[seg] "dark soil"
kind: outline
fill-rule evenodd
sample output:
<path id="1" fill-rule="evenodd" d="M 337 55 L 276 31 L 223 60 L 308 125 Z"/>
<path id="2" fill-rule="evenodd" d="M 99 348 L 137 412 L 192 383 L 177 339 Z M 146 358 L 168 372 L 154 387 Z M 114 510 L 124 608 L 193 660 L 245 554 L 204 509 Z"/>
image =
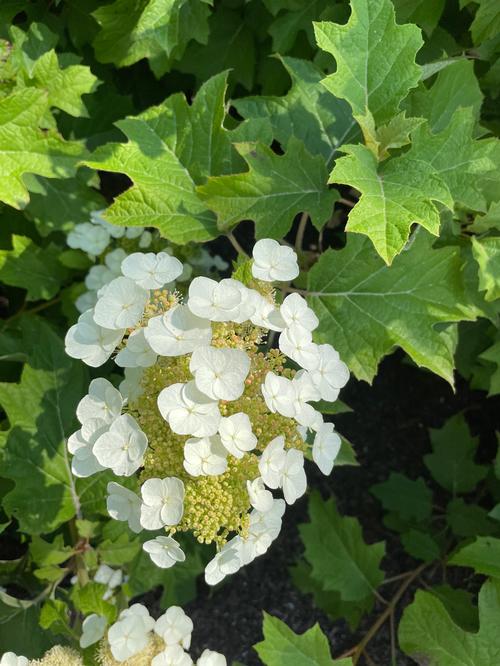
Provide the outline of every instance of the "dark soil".
<path id="1" fill-rule="evenodd" d="M 473 434 L 481 435 L 481 450 L 492 458 L 496 446 L 494 433 L 500 411 L 500 399 L 486 399 L 484 393 L 470 391 L 465 383 L 458 377 L 456 393 L 441 379 L 412 365 L 400 351 L 384 360 L 372 386 L 352 380 L 340 396 L 354 411 L 335 417 L 336 428 L 353 443 L 361 467 L 339 467 L 327 478 L 310 465 L 308 471 L 310 486 L 319 489 L 325 497 L 335 495 L 341 514 L 356 516 L 360 520 L 367 543 L 386 540 L 386 556 L 382 563 L 387 578 L 412 570 L 420 564 L 404 553 L 396 535 L 383 526 L 379 503 L 368 491 L 373 484 L 386 479 L 391 471 L 400 471 L 412 478 L 429 476 L 421 458 L 430 450 L 428 428 L 440 427 L 452 415 L 464 409 Z M 193 652 L 197 654 L 207 647 L 225 653 L 230 664 L 235 659 L 248 666 L 256 666 L 261 663 L 252 647 L 262 639 L 262 610 L 274 615 L 286 622 L 294 631 L 301 633 L 318 621 L 329 638 L 334 656 L 339 656 L 357 644 L 384 609 L 384 604 L 377 602 L 373 612 L 363 620 L 359 630 L 352 634 L 344 620 L 333 621 L 315 607 L 311 596 L 302 594 L 292 583 L 287 569 L 300 558 L 302 546 L 296 525 L 307 520 L 307 499 L 303 498 L 287 510 L 281 534 L 268 553 L 229 579 L 229 583 L 212 590 L 201 582 L 198 597 L 186 609 L 194 621 Z M 368 653 L 375 666 L 389 666 L 391 662 L 390 624 L 386 623 L 369 644 Z M 404 594 L 396 614 L 396 624 L 406 603 L 411 602 L 417 583 Z M 381 593 L 389 599 L 396 593 L 399 582 L 382 586 Z M 397 649 L 396 665 L 405 666 L 415 663 Z M 433 572 L 429 582 L 441 583 L 441 569 Z M 463 570 L 457 570 L 457 576 L 463 576 Z M 361 658 L 360 666 L 368 663 Z"/>

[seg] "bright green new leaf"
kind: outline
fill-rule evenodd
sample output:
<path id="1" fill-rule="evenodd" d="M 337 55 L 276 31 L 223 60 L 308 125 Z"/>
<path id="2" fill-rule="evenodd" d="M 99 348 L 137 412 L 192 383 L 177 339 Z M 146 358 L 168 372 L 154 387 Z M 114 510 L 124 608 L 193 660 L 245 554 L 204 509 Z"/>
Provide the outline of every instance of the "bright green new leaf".
<path id="1" fill-rule="evenodd" d="M 178 59 L 182 54 L 189 40 L 194 39 L 205 44 L 208 36 L 208 17 L 212 0 L 116 0 L 110 4 L 99 7 L 93 14 L 101 29 L 93 43 L 97 59 L 105 63 L 113 63 L 120 67 L 131 65 L 144 58 L 148 58 L 155 74 L 161 75 L 168 70 L 171 59 Z"/>
<path id="2" fill-rule="evenodd" d="M 386 510 L 395 512 L 399 514 L 403 520 L 413 520 L 422 521 L 430 517 L 432 510 L 432 494 L 422 478 L 415 480 L 410 479 L 403 474 L 392 472 L 387 480 L 381 483 L 376 484 L 370 489 L 373 495 L 379 499 Z"/>
<path id="3" fill-rule="evenodd" d="M 112 143 L 98 148 L 85 164 L 97 169 L 127 174 L 135 185 L 119 196 L 106 212 L 106 218 L 114 224 L 130 226 L 142 225 L 157 227 L 165 238 L 180 244 L 190 241 L 206 241 L 218 235 L 214 213 L 208 210 L 195 191 L 195 183 L 203 181 L 207 176 L 229 173 L 242 162 L 231 145 L 228 132 L 222 127 L 227 73 L 222 73 L 211 79 L 198 91 L 194 103 L 189 107 L 184 95 L 178 94 L 169 98 L 161 105 L 150 108 L 142 114 L 116 123 L 129 139 L 127 143 Z"/>
<path id="4" fill-rule="evenodd" d="M 355 235 L 349 236 L 346 247 L 340 251 L 328 250 L 310 271 L 308 279 L 309 303 L 320 319 L 320 326 L 316 333 L 316 341 L 332 343 L 343 359 L 358 378 L 371 381 L 376 373 L 379 361 L 396 346 L 402 347 L 417 364 L 428 368 L 453 383 L 453 351 L 447 338 L 435 328 L 437 324 L 475 318 L 466 306 L 459 248 L 451 247 L 435 250 L 430 236 L 420 231 L 411 246 L 396 259 L 389 269 L 378 256 L 369 241 Z"/>
<path id="5" fill-rule="evenodd" d="M 255 127 L 255 141 L 259 136 L 260 131 L 259 123 L 265 123 L 270 125 L 272 136 L 286 148 L 291 138 L 295 137 L 303 142 L 307 150 L 314 155 L 318 154 L 323 156 L 330 165 L 336 152 L 346 141 L 355 139 L 358 131 L 350 109 L 346 102 L 328 93 L 320 84 L 323 74 L 315 65 L 307 61 L 284 56 L 281 60 L 292 81 L 291 88 L 284 97 L 255 96 L 234 100 L 233 104 L 241 116 L 247 120 L 244 126 Z"/>
<path id="6" fill-rule="evenodd" d="M 296 634 L 281 620 L 264 612 L 263 632 L 264 640 L 253 647 L 266 666 L 316 666 L 331 666 L 336 663 L 340 666 L 349 666 L 353 663 L 351 659 L 345 659 L 333 661 L 328 640 L 317 624 L 301 635 Z"/>
<path id="7" fill-rule="evenodd" d="M 393 5 L 390 0 L 351 0 L 351 17 L 346 25 L 324 22 L 315 24 L 315 33 L 319 47 L 333 55 L 337 64 L 336 72 L 324 79 L 323 84 L 333 94 L 348 101 L 356 118 L 372 114 L 376 125 L 387 122 L 399 112 L 401 101 L 405 98 L 409 90 L 417 85 L 420 78 L 420 68 L 415 62 L 415 57 L 423 42 L 418 28 L 414 25 L 396 25 Z"/>
<path id="8" fill-rule="evenodd" d="M 39 129 L 39 123 L 49 107 L 47 94 L 36 89 L 25 89 L 14 93 L 0 100 L 0 200 L 16 208 L 23 208 L 29 201 L 28 191 L 23 179 L 24 173 L 35 174 L 51 178 L 66 178 L 74 174 L 78 160 L 84 156 L 84 146 L 78 141 L 65 141 L 56 131 Z"/>
<path id="9" fill-rule="evenodd" d="M 402 649 L 419 663 L 429 666 L 497 666 L 500 659 L 500 634 L 498 630 L 498 618 L 500 614 L 500 581 L 491 581 L 485 582 L 479 594 L 479 632 L 471 633 L 465 631 L 452 620 L 442 602 L 431 592 L 418 591 L 412 604 L 406 608 L 399 629 L 399 639 Z"/>
<path id="10" fill-rule="evenodd" d="M 65 602 L 57 599 L 47 599 L 44 603 L 41 609 L 39 621 L 41 627 L 46 630 L 50 629 L 52 634 L 63 636 L 71 639 L 74 635 L 70 626 L 69 607 Z"/>
<path id="11" fill-rule="evenodd" d="M 211 177 L 206 184 L 197 188 L 199 194 L 209 207 L 217 213 L 217 222 L 219 229 L 228 230 L 241 221 L 250 219 L 255 221 L 257 238 L 282 238 L 290 229 L 296 215 L 302 212 L 308 213 L 314 226 L 319 230 L 330 219 L 338 193 L 334 190 L 329 190 L 326 183 L 327 175 L 324 159 L 319 156 L 312 156 L 298 139 L 292 138 L 284 155 L 278 155 L 262 144 L 237 144 L 237 148 L 249 166 L 249 171 L 229 176 Z"/>
<path id="12" fill-rule="evenodd" d="M 451 565 L 462 566 L 473 568 L 476 573 L 497 578 L 500 578 L 500 539 L 487 536 L 478 536 L 473 543 L 461 547 L 447 562 Z"/>
<path id="13" fill-rule="evenodd" d="M 363 145 L 346 145 L 341 149 L 348 154 L 338 159 L 330 177 L 330 182 L 346 184 L 354 187 L 362 193 L 359 201 L 349 214 L 346 231 L 367 235 L 373 243 L 377 251 L 387 264 L 391 264 L 395 256 L 400 253 L 408 239 L 412 225 L 418 223 L 435 235 L 439 234 L 440 220 L 438 208 L 434 202 L 439 201 L 451 208 L 453 202 L 448 189 L 436 174 L 433 167 L 421 160 L 412 158 L 411 151 L 399 157 L 379 163 L 371 150 Z"/>
<path id="14" fill-rule="evenodd" d="M 484 237 L 480 239 L 472 237 L 472 248 L 474 257 L 479 267 L 479 287 L 481 291 L 486 291 L 485 298 L 488 302 L 500 298 L 500 237 Z"/>
<path id="15" fill-rule="evenodd" d="M 13 235 L 11 238 L 13 250 L 0 250 L 0 280 L 6 284 L 27 289 L 27 300 L 51 299 L 59 290 L 63 282 L 68 276 L 68 271 L 59 261 L 60 248 L 52 244 L 43 248 L 36 245 L 30 238 Z"/>
<path id="16" fill-rule="evenodd" d="M 66 445 L 66 438 L 76 430 L 75 407 L 88 386 L 87 372 L 83 365 L 65 355 L 63 342 L 43 320 L 32 317 L 20 319 L 24 347 L 28 356 L 19 383 L 0 383 L 0 402 L 8 417 L 11 429 L 1 433 L 0 448 L 2 476 L 15 481 L 15 487 L 4 497 L 3 504 L 7 514 L 16 517 L 22 531 L 32 534 L 49 533 L 73 517 L 79 507 L 79 501 L 71 474 L 69 456 Z"/>
<path id="17" fill-rule="evenodd" d="M 384 577 L 380 565 L 385 549 L 384 542 L 368 545 L 364 542 L 360 524 L 356 518 L 344 517 L 337 512 L 333 499 L 325 503 L 317 493 L 311 496 L 309 507 L 310 522 L 299 526 L 299 530 L 305 546 L 305 557 L 312 568 L 312 576 L 318 581 L 322 581 L 324 590 L 331 590 L 339 592 L 342 599 L 348 601 L 362 600 L 371 596 Z"/>
<path id="18" fill-rule="evenodd" d="M 475 464 L 474 459 L 479 438 L 471 436 L 463 414 L 459 413 L 448 420 L 442 428 L 429 430 L 433 452 L 424 456 L 424 462 L 434 478 L 440 485 L 454 494 L 471 492 L 486 475 L 488 470 L 487 466 Z"/>
<path id="19" fill-rule="evenodd" d="M 82 588 L 79 584 L 72 587 L 71 592 L 71 598 L 76 608 L 85 615 L 95 613 L 106 618 L 110 624 L 116 619 L 117 611 L 116 607 L 111 603 L 103 599 L 107 589 L 106 585 L 93 581 L 89 581 Z"/>

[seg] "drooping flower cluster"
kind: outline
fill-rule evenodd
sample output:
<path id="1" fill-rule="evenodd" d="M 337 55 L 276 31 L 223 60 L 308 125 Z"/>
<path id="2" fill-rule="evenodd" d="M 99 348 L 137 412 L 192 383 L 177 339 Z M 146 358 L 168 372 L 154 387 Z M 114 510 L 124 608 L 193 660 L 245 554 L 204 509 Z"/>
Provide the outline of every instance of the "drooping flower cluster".
<path id="1" fill-rule="evenodd" d="M 164 531 L 143 544 L 144 549 L 158 566 L 167 568 L 186 558 L 174 534 L 189 531 L 202 543 L 216 543 L 217 553 L 206 569 L 206 581 L 213 585 L 266 551 L 279 533 L 284 510 L 307 490 L 303 455 L 310 453 L 323 473 L 330 474 L 341 443 L 332 423 L 325 423 L 314 403 L 320 400 L 334 401 L 348 379 L 348 370 L 330 344 L 314 344 L 311 336 L 319 321 L 300 294 L 291 292 L 279 306 L 275 300 L 272 281 L 288 282 L 297 277 L 299 271 L 294 250 L 267 239 L 256 242 L 247 284 L 233 277 L 217 281 L 204 277 L 193 278 L 186 301 L 167 288 L 183 270 L 179 261 L 166 253 L 134 253 L 122 261 L 120 274 L 100 291 L 95 307 L 84 312 L 66 336 L 66 353 L 96 368 L 113 356 L 117 365 L 125 368 L 125 379 L 118 390 L 103 378 L 93 380 L 76 413 L 82 427 L 68 440 L 74 474 L 84 477 L 107 468 L 119 476 L 140 475 L 140 496 L 116 482 L 109 483 L 107 505 L 111 517 L 127 522 L 131 530 Z M 268 331 L 279 332 L 278 349 L 264 348 Z M 272 491 L 281 491 L 285 500 L 276 498 Z"/>

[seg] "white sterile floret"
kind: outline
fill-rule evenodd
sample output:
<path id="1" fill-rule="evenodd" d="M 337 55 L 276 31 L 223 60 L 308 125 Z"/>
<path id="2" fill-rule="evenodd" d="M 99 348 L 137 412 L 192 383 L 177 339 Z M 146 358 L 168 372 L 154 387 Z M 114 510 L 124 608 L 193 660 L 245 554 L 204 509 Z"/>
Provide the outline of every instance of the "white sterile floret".
<path id="1" fill-rule="evenodd" d="M 143 545 L 143 550 L 148 553 L 154 564 L 161 568 L 169 568 L 175 565 L 176 563 L 185 561 L 185 555 L 177 541 L 171 537 L 165 536 L 159 536 L 154 539 L 147 541 Z"/>
<path id="2" fill-rule="evenodd" d="M 121 226 L 111 224 L 111 223 L 104 219 L 103 214 L 105 211 L 104 209 L 97 211 L 92 211 L 90 215 L 91 222 L 95 225 L 100 226 L 107 230 L 110 236 L 116 239 L 122 238 L 126 232 L 126 228 Z"/>
<path id="3" fill-rule="evenodd" d="M 103 637 L 107 623 L 106 618 L 95 613 L 92 613 L 83 620 L 82 627 L 82 634 L 79 641 L 80 648 L 84 649 L 98 642 Z"/>
<path id="4" fill-rule="evenodd" d="M 114 275 L 115 278 L 121 275 L 121 264 L 128 254 L 121 248 L 116 248 L 106 254 L 104 260 L 105 264 L 108 268 Z"/>
<path id="5" fill-rule="evenodd" d="M 282 523 L 282 518 L 285 508 L 285 502 L 282 500 L 273 500 L 272 508 L 265 512 L 254 510 L 250 513 L 250 522 L 246 538 L 242 539 L 241 548 L 241 554 L 242 564 L 246 565 L 253 561 L 256 557 L 263 555 L 269 548 L 280 532 Z"/>
<path id="6" fill-rule="evenodd" d="M 100 255 L 106 248 L 110 241 L 110 235 L 107 230 L 99 226 L 94 225 L 88 221 L 77 225 L 68 235 L 66 241 L 69 247 L 76 249 L 80 249 L 94 256 Z"/>
<path id="7" fill-rule="evenodd" d="M 133 532 L 138 533 L 142 530 L 140 522 L 141 500 L 135 493 L 115 482 L 109 482 L 107 486 L 108 497 L 107 498 L 107 509 L 110 516 L 114 519 L 120 521 L 127 521 L 129 527 Z"/>
<path id="8" fill-rule="evenodd" d="M 261 391 L 267 406 L 273 414 L 277 412 L 287 417 L 293 417 L 295 413 L 295 408 L 294 403 L 295 397 L 295 393 L 292 381 L 284 377 L 279 376 L 269 371 L 266 375 L 264 382 L 261 386 Z"/>
<path id="9" fill-rule="evenodd" d="M 83 313 L 94 308 L 98 298 L 96 291 L 87 291 L 82 294 L 76 299 L 75 304 L 76 309 L 77 307 L 78 312 Z"/>
<path id="10" fill-rule="evenodd" d="M 331 402 L 336 400 L 342 387 L 346 385 L 349 379 L 349 371 L 345 363 L 340 360 L 338 352 L 329 344 L 323 344 L 317 346 L 318 362 L 315 368 L 310 372 L 312 380 L 319 390 L 322 399 Z"/>
<path id="11" fill-rule="evenodd" d="M 249 290 L 253 303 L 253 313 L 250 317 L 251 322 L 257 326 L 280 332 L 287 326 L 276 306 L 265 298 L 258 292 L 254 290 Z"/>
<path id="12" fill-rule="evenodd" d="M 298 324 L 292 324 L 283 331 L 279 337 L 279 347 L 282 352 L 304 369 L 313 370 L 318 366 L 319 361 L 317 349 L 317 345 L 312 342 L 312 335 L 310 331 Z"/>
<path id="13" fill-rule="evenodd" d="M 335 460 L 339 452 L 341 445 L 341 440 L 339 436 L 334 430 L 334 425 L 331 423 L 324 423 L 317 433 L 313 442 L 312 455 L 314 461 L 324 475 L 329 475 L 333 468 Z"/>
<path id="14" fill-rule="evenodd" d="M 68 331 L 65 338 L 65 349 L 67 354 L 71 357 L 83 360 L 86 364 L 92 367 L 97 367 L 106 362 L 122 339 L 124 334 L 124 329 L 111 329 L 100 326 L 94 320 L 93 311 L 86 311 L 79 318 L 77 324 L 73 325 Z"/>
<path id="15" fill-rule="evenodd" d="M 192 435 L 196 437 L 205 437 L 214 435 L 217 431 L 221 417 L 217 402 L 206 396 L 197 389 L 194 380 L 185 384 L 179 383 L 168 386 L 159 393 L 157 401 L 159 410 L 162 416 L 169 424 L 174 433 L 182 435 Z"/>
<path id="16" fill-rule="evenodd" d="M 227 417 L 222 417 L 219 426 L 219 433 L 222 444 L 229 453 L 239 459 L 241 459 L 245 453 L 254 449 L 257 443 L 257 438 L 252 431 L 251 423 L 247 414 L 240 412 Z"/>
<path id="17" fill-rule="evenodd" d="M 273 505 L 273 496 L 271 492 L 265 488 L 264 481 L 261 477 L 258 477 L 252 481 L 247 480 L 246 484 L 250 502 L 253 508 L 260 512 L 265 512 L 270 510 Z"/>
<path id="18" fill-rule="evenodd" d="M 152 350 L 145 337 L 145 329 L 141 328 L 132 332 L 127 339 L 126 347 L 119 352 L 115 359 L 115 363 L 121 367 L 149 367 L 155 364 L 157 357 L 156 353 Z"/>
<path id="19" fill-rule="evenodd" d="M 90 476 L 97 472 L 102 471 L 105 467 L 100 464 L 95 455 L 93 450 L 95 444 L 99 437 L 107 431 L 109 427 L 108 423 L 101 419 L 90 419 L 85 422 L 81 429 L 71 435 L 68 439 L 67 444 L 68 450 L 73 456 L 71 463 L 71 468 L 74 475 L 81 478 L 85 478 Z"/>
<path id="20" fill-rule="evenodd" d="M 190 647 L 193 628 L 193 623 L 189 616 L 184 611 L 180 606 L 171 606 L 166 612 L 157 619 L 154 630 L 156 634 L 162 638 L 166 646 L 178 645 L 186 650 Z"/>
<path id="21" fill-rule="evenodd" d="M 140 235 L 139 242 L 138 244 L 140 249 L 146 249 L 151 245 L 153 238 L 153 236 L 151 232 L 147 230 L 144 230 Z"/>
<path id="22" fill-rule="evenodd" d="M 85 278 L 85 286 L 90 290 L 97 291 L 117 277 L 106 265 L 97 265 L 91 267 Z"/>
<path id="23" fill-rule="evenodd" d="M 236 536 L 226 543 L 221 549 L 207 565 L 205 569 L 205 582 L 210 585 L 215 585 L 222 581 L 227 575 L 231 575 L 237 572 L 242 566 L 241 556 L 242 540 L 240 536 Z"/>
<path id="24" fill-rule="evenodd" d="M 218 652 L 207 649 L 205 649 L 197 661 L 195 666 L 227 666 L 227 661 L 224 655 Z"/>
<path id="25" fill-rule="evenodd" d="M 12 652 L 6 652 L 1 656 L 0 661 L 0 666 L 29 666 L 29 660 L 24 656 L 19 656 Z"/>
<path id="26" fill-rule="evenodd" d="M 123 260 L 121 267 L 123 275 L 133 280 L 136 284 L 145 289 L 151 290 L 160 289 L 166 284 L 172 282 L 182 273 L 183 267 L 182 263 L 176 258 L 165 252 L 153 253 L 145 253 L 137 252 L 131 254 Z"/>
<path id="27" fill-rule="evenodd" d="M 104 292 L 99 298 L 94 309 L 94 320 L 99 325 L 111 329 L 122 329 L 135 326 L 141 319 L 150 296 L 149 292 L 138 285 L 132 280 L 124 276 L 113 279 L 105 288 Z"/>
<path id="28" fill-rule="evenodd" d="M 319 391 L 313 383 L 309 373 L 304 370 L 298 371 L 292 381 L 292 386 L 294 390 L 294 417 L 300 425 L 317 430 L 323 422 L 322 414 L 309 404 L 310 401 L 317 401 L 321 397 Z"/>
<path id="29" fill-rule="evenodd" d="M 123 405 L 123 398 L 119 391 L 105 378 L 96 378 L 90 382 L 88 394 L 82 398 L 77 407 L 76 413 L 77 417 L 81 424 L 84 424 L 91 420 L 98 418 L 108 424 L 114 421 L 121 413 Z"/>
<path id="30" fill-rule="evenodd" d="M 169 646 L 165 648 L 165 650 L 156 655 L 151 662 L 151 666 L 192 666 L 193 662 L 190 656 L 180 646 L 176 645 L 177 646 Z"/>
<path id="31" fill-rule="evenodd" d="M 145 233 L 150 233 L 144 231 L 144 227 L 142 226 L 133 226 L 129 227 L 125 227 L 125 237 L 129 239 L 135 239 L 141 237 Z"/>
<path id="32" fill-rule="evenodd" d="M 187 354 L 193 352 L 197 347 L 210 344 L 212 336 L 211 323 L 193 314 L 186 305 L 177 305 L 163 315 L 151 318 L 144 330 L 145 336 L 151 347 L 155 352 L 163 356 L 175 356 Z"/>
<path id="33" fill-rule="evenodd" d="M 144 482 L 141 488 L 142 501 L 140 522 L 143 528 L 150 530 L 156 530 L 166 526 L 173 526 L 179 523 L 182 517 L 184 508 L 184 493 L 185 495 L 184 483 L 179 479 L 175 477 L 167 477 L 163 479 L 155 478 L 148 479 Z"/>
<path id="34" fill-rule="evenodd" d="M 282 473 L 281 485 L 283 489 L 285 500 L 288 504 L 292 504 L 305 493 L 307 486 L 307 481 L 304 466 L 304 457 L 302 452 L 295 449 L 289 449 L 286 452 Z"/>
<path id="35" fill-rule="evenodd" d="M 310 331 L 314 330 L 319 326 L 319 321 L 313 310 L 309 308 L 304 298 L 297 293 L 290 293 L 284 300 L 280 308 L 280 313 L 287 327 L 292 325 L 297 324 Z"/>
<path id="36" fill-rule="evenodd" d="M 269 488 L 275 489 L 280 487 L 285 463 L 286 454 L 284 448 L 285 440 L 284 436 L 278 436 L 268 443 L 259 460 L 259 471 L 264 482 Z"/>
<path id="37" fill-rule="evenodd" d="M 124 661 L 137 654 L 143 650 L 147 645 L 149 641 L 150 633 L 154 626 L 154 621 L 149 615 L 147 609 L 139 604 L 135 604 L 121 613 L 117 622 L 111 626 L 108 631 L 107 638 L 113 657 L 118 661 Z"/>
<path id="38" fill-rule="evenodd" d="M 123 571 L 113 569 L 105 564 L 99 566 L 94 577 L 95 582 L 103 584 L 107 586 L 107 589 L 102 598 L 105 600 L 109 599 L 113 594 L 113 590 L 121 585 L 123 581 Z"/>
<path id="39" fill-rule="evenodd" d="M 240 319 L 242 307 L 246 310 L 243 285 L 239 282 L 231 278 L 224 279 L 219 282 L 205 277 L 195 277 L 191 283 L 189 289 L 189 298 L 187 304 L 192 313 L 199 317 L 219 322 L 236 321 Z"/>
<path id="40" fill-rule="evenodd" d="M 212 399 L 235 400 L 241 396 L 244 390 L 244 383 L 250 369 L 250 358 L 244 351 L 236 349 L 221 349 L 208 346 L 196 348 L 191 357 L 190 369 L 193 374 L 197 388 Z"/>
<path id="41" fill-rule="evenodd" d="M 123 414 L 112 423 L 108 431 L 99 437 L 94 445 L 93 452 L 100 464 L 111 469 L 117 476 L 130 476 L 142 466 L 143 456 L 147 446 L 147 437 L 130 414 Z"/>
<path id="42" fill-rule="evenodd" d="M 144 369 L 139 367 L 132 368 L 125 368 L 124 373 L 124 378 L 119 385 L 120 392 L 126 401 L 130 402 L 136 400 L 143 392 L 141 381 L 144 373 Z"/>
<path id="43" fill-rule="evenodd" d="M 297 277 L 299 273 L 299 268 L 297 262 L 297 256 L 295 252 L 292 248 L 280 245 L 277 241 L 270 239 L 260 239 L 254 246 L 253 253 L 252 275 L 257 279 L 270 282 L 275 281 L 290 281 Z"/>
<path id="44" fill-rule="evenodd" d="M 200 439 L 192 438 L 187 440 L 184 446 L 184 467 L 189 474 L 193 476 L 217 476 L 224 473 L 227 468 L 227 451 L 222 444 L 219 435 L 209 437 L 205 437 Z"/>

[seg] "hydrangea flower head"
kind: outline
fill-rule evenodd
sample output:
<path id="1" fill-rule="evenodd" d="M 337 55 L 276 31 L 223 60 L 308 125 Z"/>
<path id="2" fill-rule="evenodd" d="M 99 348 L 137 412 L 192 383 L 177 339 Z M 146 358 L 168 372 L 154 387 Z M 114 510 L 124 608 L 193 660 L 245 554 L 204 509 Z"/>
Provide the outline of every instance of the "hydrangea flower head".
<path id="1" fill-rule="evenodd" d="M 137 494 L 115 482 L 109 484 L 108 511 L 115 519 L 128 522 L 131 529 L 155 532 L 142 546 L 156 565 L 166 569 L 185 559 L 177 534 L 190 532 L 200 543 L 215 544 L 216 555 L 206 568 L 206 580 L 213 585 L 266 551 L 279 533 L 285 504 L 292 504 L 306 492 L 305 456 L 312 457 L 322 471 L 331 471 L 340 440 L 313 403 L 337 394 L 348 378 L 348 371 L 332 346 L 313 343 L 313 332 L 318 325 L 317 317 L 298 293 L 289 294 L 280 306 L 270 281 L 290 281 L 298 275 L 297 257 L 292 249 L 265 238 L 255 245 L 253 262 L 246 272 L 246 283 L 235 276 L 218 281 L 207 277 L 194 277 L 184 299 L 170 285 L 183 267 L 167 253 L 131 254 L 122 260 L 121 273 L 100 290 L 97 302 L 67 334 L 67 352 L 95 367 L 115 354 L 116 364 L 127 371 L 120 392 L 104 379 L 94 380 L 77 410 L 82 427 L 70 440 L 74 466 L 87 475 L 107 467 L 118 476 L 138 476 L 140 487 Z M 270 347 L 268 332 L 279 333 L 278 349 Z M 312 432 L 313 446 L 299 432 L 298 425 Z"/>

